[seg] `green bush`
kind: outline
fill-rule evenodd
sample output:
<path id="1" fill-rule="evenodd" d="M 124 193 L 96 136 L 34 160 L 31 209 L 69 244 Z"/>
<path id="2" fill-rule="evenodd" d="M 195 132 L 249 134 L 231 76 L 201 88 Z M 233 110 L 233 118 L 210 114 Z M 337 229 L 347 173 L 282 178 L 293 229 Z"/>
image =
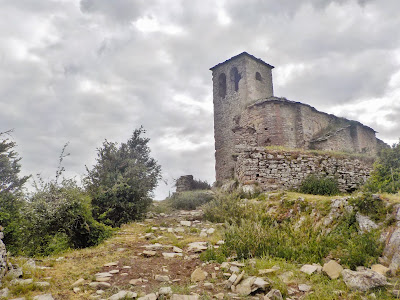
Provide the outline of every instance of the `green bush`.
<path id="1" fill-rule="evenodd" d="M 173 208 L 178 209 L 189 210 L 193 210 L 202 205 L 211 201 L 214 197 L 210 191 L 205 191 L 200 190 L 196 191 L 188 191 L 177 193 L 175 193 L 167 200 Z"/>
<path id="2" fill-rule="evenodd" d="M 349 204 L 353 205 L 356 211 L 360 212 L 361 214 L 366 215 L 370 217 L 374 220 L 379 222 L 384 220 L 388 215 L 390 215 L 393 209 L 393 205 L 386 205 L 384 201 L 378 196 L 375 196 L 370 193 L 364 193 L 360 196 L 349 200 Z"/>
<path id="3" fill-rule="evenodd" d="M 135 220 L 143 218 L 145 213 L 152 202 L 152 199 L 144 194 L 138 189 L 136 189 L 121 179 L 121 182 L 116 183 L 110 188 L 105 190 L 94 198 L 92 202 L 93 208 L 93 213 L 97 220 L 113 227 L 118 227 L 125 223 Z"/>
<path id="4" fill-rule="evenodd" d="M 400 189 L 400 143 L 398 143 L 389 148 L 385 148 L 379 151 L 377 160 L 374 164 L 374 168 L 372 172 L 370 177 L 364 187 L 365 190 L 371 192 L 378 192 L 397 193 Z"/>
<path id="5" fill-rule="evenodd" d="M 24 212 L 24 217 L 26 221 L 26 228 L 24 228 L 22 238 L 23 244 L 20 249 L 27 255 L 48 255 L 57 252 L 63 251 L 69 248 L 82 248 L 97 245 L 103 240 L 111 235 L 111 228 L 94 220 L 91 211 L 91 198 L 78 186 L 74 180 L 68 180 L 64 179 L 59 185 L 56 181 L 51 181 L 40 186 L 34 194 L 30 197 L 29 202 L 26 206 Z"/>
<path id="6" fill-rule="evenodd" d="M 205 181 L 194 179 L 192 183 L 192 189 L 195 190 L 209 190 L 211 189 L 211 185 L 206 181 Z"/>
<path id="7" fill-rule="evenodd" d="M 308 177 L 304 179 L 300 186 L 299 191 L 299 192 L 307 194 L 322 195 L 335 195 L 339 194 L 339 192 L 338 183 L 336 179 L 331 177 L 319 177 L 315 175 L 309 175 Z"/>
<path id="8" fill-rule="evenodd" d="M 378 231 L 375 231 L 360 233 L 358 229 L 358 225 L 356 219 L 356 211 L 344 215 L 338 220 L 337 224 L 333 229 L 326 237 L 325 241 L 326 247 L 330 248 L 330 253 L 335 257 L 339 258 L 343 264 L 354 270 L 358 266 L 364 266 L 368 267 L 372 264 L 377 262 L 383 251 L 383 244 L 379 239 L 380 235 Z"/>

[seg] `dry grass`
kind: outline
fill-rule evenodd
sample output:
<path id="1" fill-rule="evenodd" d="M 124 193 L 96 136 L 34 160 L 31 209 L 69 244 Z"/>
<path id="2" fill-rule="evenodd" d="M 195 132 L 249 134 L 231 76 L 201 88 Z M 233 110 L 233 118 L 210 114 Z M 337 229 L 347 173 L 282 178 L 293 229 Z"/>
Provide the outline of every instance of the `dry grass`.
<path id="1" fill-rule="evenodd" d="M 25 269 L 28 273 L 33 274 L 28 278 L 33 278 L 34 282 L 39 281 L 46 281 L 50 282 L 50 288 L 39 289 L 32 285 L 28 285 L 24 287 L 14 286 L 11 290 L 12 294 L 11 298 L 24 296 L 28 300 L 39 294 L 45 293 L 50 293 L 57 299 L 89 299 L 93 292 L 87 287 L 83 287 L 82 292 L 77 294 L 72 291 L 72 284 L 78 279 L 83 278 L 88 283 L 95 279 L 94 274 L 105 271 L 103 265 L 110 262 L 119 262 L 123 264 L 131 265 L 133 270 L 135 269 L 134 258 L 143 251 L 142 244 L 158 243 L 185 248 L 189 243 L 199 241 L 207 241 L 211 244 L 216 244 L 217 241 L 221 239 L 221 228 L 214 225 L 217 230 L 211 237 L 203 238 L 199 237 L 199 230 L 195 230 L 191 227 L 185 228 L 185 232 L 178 233 L 182 238 L 178 239 L 175 234 L 165 231 L 161 232 L 159 231 L 155 232 L 156 237 L 162 235 L 163 238 L 148 241 L 139 237 L 150 231 L 149 229 L 154 226 L 159 227 L 161 223 L 156 220 L 154 222 L 134 223 L 123 225 L 121 229 L 115 235 L 98 246 L 79 250 L 72 250 L 56 256 L 43 257 L 37 260 L 37 265 L 51 268 L 43 270 L 38 269 L 30 270 Z M 23 267 L 26 260 L 25 258 L 14 258 L 13 261 Z M 112 288 L 104 293 L 105 298 L 117 291 L 117 288 Z M 155 267 L 154 273 L 160 272 L 160 266 L 145 265 L 149 269 Z M 133 290 L 131 285 L 125 284 L 125 288 Z M 158 260 L 164 261 L 165 265 L 172 262 L 167 262 L 158 256 Z M 9 283 L 6 279 L 3 286 L 7 286 Z M 161 225 L 166 225 L 164 221 Z M 189 268 L 187 272 L 191 272 Z M 154 288 L 158 288 L 155 284 Z"/>

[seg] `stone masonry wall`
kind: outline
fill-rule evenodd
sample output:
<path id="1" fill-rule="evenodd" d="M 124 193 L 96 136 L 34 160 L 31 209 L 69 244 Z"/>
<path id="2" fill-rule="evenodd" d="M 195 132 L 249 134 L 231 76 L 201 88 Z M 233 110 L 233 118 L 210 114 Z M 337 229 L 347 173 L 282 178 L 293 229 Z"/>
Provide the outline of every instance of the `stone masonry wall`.
<path id="1" fill-rule="evenodd" d="M 253 105 L 248 106 L 236 120 L 235 127 L 232 129 L 235 134 L 235 145 L 256 146 L 281 146 L 291 149 L 311 149 L 357 153 L 366 153 L 374 156 L 377 151 L 377 141 L 375 133 L 372 129 L 357 122 L 351 121 L 318 111 L 314 107 L 297 102 L 287 100 L 283 98 L 272 97 L 255 102 Z"/>
<path id="2" fill-rule="evenodd" d="M 3 235 L 3 228 L 0 224 L 0 282 L 7 269 L 7 253 L 6 248 L 2 240 L 4 236 Z"/>
<path id="3" fill-rule="evenodd" d="M 194 180 L 193 175 L 186 175 L 179 177 L 176 181 L 176 191 L 177 193 L 187 191 L 193 190 L 192 189 L 193 184 Z"/>
<path id="4" fill-rule="evenodd" d="M 242 184 L 258 184 L 263 190 L 267 191 L 281 189 L 292 189 L 297 188 L 306 177 L 311 174 L 331 176 L 337 178 L 339 184 L 339 188 L 342 192 L 355 190 L 366 181 L 372 169 L 373 159 L 360 159 L 353 156 L 328 154 L 323 154 L 307 151 L 303 152 L 297 151 L 288 151 L 268 150 L 263 147 L 253 147 L 237 146 L 237 151 L 235 176 Z"/>

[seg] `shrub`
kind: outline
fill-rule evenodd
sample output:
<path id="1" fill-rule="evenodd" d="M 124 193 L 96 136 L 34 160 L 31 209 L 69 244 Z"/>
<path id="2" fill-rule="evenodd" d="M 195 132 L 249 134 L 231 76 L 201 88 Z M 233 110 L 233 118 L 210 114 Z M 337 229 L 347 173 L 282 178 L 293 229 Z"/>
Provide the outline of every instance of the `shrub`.
<path id="1" fill-rule="evenodd" d="M 200 191 L 189 191 L 177 193 L 175 193 L 167 200 L 173 208 L 177 209 L 192 210 L 193 210 L 202 205 L 211 201 L 214 197 L 212 193 L 208 191 L 204 191 L 198 190 Z"/>
<path id="2" fill-rule="evenodd" d="M 211 189 L 211 185 L 206 181 L 198 180 L 194 179 L 192 183 L 192 189 L 195 190 L 209 190 Z"/>
<path id="3" fill-rule="evenodd" d="M 343 264 L 354 270 L 358 266 L 365 266 L 367 267 L 374 263 L 376 263 L 383 250 L 383 244 L 379 239 L 380 236 L 378 231 L 374 231 L 362 233 L 358 232 L 358 225 L 356 219 L 356 210 L 351 213 L 347 213 L 340 218 L 336 226 L 327 236 L 325 242 L 330 251 L 333 256 L 339 258 Z"/>
<path id="4" fill-rule="evenodd" d="M 392 205 L 386 206 L 383 200 L 379 196 L 375 196 L 370 193 L 365 193 L 360 196 L 349 200 L 349 204 L 353 205 L 356 211 L 358 211 L 362 214 L 370 217 L 376 221 L 383 221 L 386 217 L 386 216 L 392 212 L 393 207 Z"/>
<path id="5" fill-rule="evenodd" d="M 385 148 L 379 151 L 377 160 L 374 164 L 374 168 L 372 172 L 370 177 L 364 187 L 365 190 L 371 192 L 378 192 L 397 193 L 400 189 L 400 143 L 398 143 L 389 148 Z"/>
<path id="6" fill-rule="evenodd" d="M 119 226 L 123 223 L 142 218 L 147 209 L 151 203 L 151 194 L 160 178 L 161 168 L 154 159 L 150 157 L 150 149 L 148 146 L 149 139 L 141 136 L 145 131 L 142 127 L 133 131 L 132 137 L 127 142 L 120 145 L 106 140 L 101 148 L 97 149 L 98 153 L 97 162 L 90 171 L 87 167 L 87 175 L 85 179 L 85 188 L 92 197 L 93 212 L 96 219 L 113 226 Z"/>
<path id="7" fill-rule="evenodd" d="M 59 184 L 53 181 L 44 184 L 31 196 L 24 212 L 24 217 L 27 221 L 22 238 L 24 242 L 22 246 L 22 251 L 28 255 L 47 255 L 63 251 L 69 248 L 82 248 L 99 244 L 100 242 L 111 235 L 111 229 L 93 219 L 91 211 L 90 197 L 78 186 L 74 180 L 64 180 Z"/>
<path id="8" fill-rule="evenodd" d="M 339 194 L 339 191 L 338 184 L 337 180 L 331 177 L 319 177 L 315 175 L 309 175 L 308 177 L 304 179 L 300 186 L 299 191 L 302 193 L 318 195 L 335 195 Z"/>

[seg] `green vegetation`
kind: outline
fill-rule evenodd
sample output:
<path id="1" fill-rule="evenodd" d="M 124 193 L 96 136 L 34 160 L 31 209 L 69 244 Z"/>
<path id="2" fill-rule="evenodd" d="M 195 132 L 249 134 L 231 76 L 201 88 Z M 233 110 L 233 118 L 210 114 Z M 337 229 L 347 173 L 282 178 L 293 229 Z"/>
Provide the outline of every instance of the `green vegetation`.
<path id="1" fill-rule="evenodd" d="M 194 179 L 191 186 L 192 190 L 209 190 L 211 189 L 211 185 L 206 181 L 203 181 L 199 179 Z"/>
<path id="2" fill-rule="evenodd" d="M 20 161 L 21 159 L 15 151 L 16 143 L 7 138 L 0 141 L 0 224 L 5 228 L 4 231 L 5 234 L 4 241 L 9 246 L 9 250 L 15 252 L 21 245 L 19 237 L 22 232 L 20 225 L 23 221 L 21 211 L 25 203 L 22 199 L 22 189 L 29 176 L 20 177 Z M 11 134 L 11 130 L 6 132 L 0 133 L 0 137 Z"/>
<path id="3" fill-rule="evenodd" d="M 374 164 L 374 168 L 368 181 L 364 188 L 368 191 L 373 192 L 380 192 L 395 193 L 399 192 L 400 188 L 400 143 L 396 143 L 390 148 L 385 148 L 381 150 L 378 154 L 378 159 Z"/>
<path id="4" fill-rule="evenodd" d="M 368 216 L 375 221 L 378 222 L 385 220 L 392 213 L 393 209 L 393 205 L 386 205 L 380 196 L 376 196 L 369 193 L 364 193 L 359 196 L 349 200 L 349 203 L 354 207 L 355 211 Z"/>
<path id="5" fill-rule="evenodd" d="M 338 183 L 336 179 L 331 177 L 319 177 L 315 175 L 309 175 L 308 177 L 304 179 L 299 188 L 300 193 L 319 195 L 335 195 L 339 194 L 339 192 Z"/>
<path id="6" fill-rule="evenodd" d="M 124 223 L 142 218 L 147 209 L 151 203 L 151 194 L 161 176 L 161 168 L 154 159 L 150 157 L 150 149 L 148 146 L 149 139 L 141 136 L 146 132 L 142 127 L 133 131 L 132 137 L 127 142 L 120 145 L 106 140 L 101 148 L 97 149 L 98 153 L 97 162 L 90 171 L 87 167 L 87 175 L 85 179 L 85 186 L 90 196 L 92 197 L 93 213 L 96 219 L 108 225 L 114 226 L 119 226 Z"/>
<path id="7" fill-rule="evenodd" d="M 247 208 L 240 206 L 240 195 L 236 193 L 228 195 L 229 194 L 218 193 L 212 201 L 205 205 L 204 210 L 204 218 L 212 222 L 219 223 L 229 222 L 227 223 L 238 222 L 245 214 L 244 210 Z"/>
<path id="8" fill-rule="evenodd" d="M 82 248 L 99 244 L 100 242 L 111 235 L 111 228 L 94 220 L 91 210 L 90 198 L 77 184 L 74 180 L 70 180 L 65 179 L 59 184 L 55 181 L 51 181 L 40 186 L 37 190 L 30 198 L 30 202 L 25 207 L 24 219 L 26 220 L 25 226 L 22 237 L 23 243 L 21 250 L 27 255 L 47 255 L 64 251 L 70 248 Z"/>
<path id="9" fill-rule="evenodd" d="M 259 197 L 256 201 L 244 202 L 237 196 L 220 195 L 214 200 L 207 204 L 205 210 L 205 216 L 210 221 L 226 223 L 224 254 L 226 256 L 236 255 L 242 259 L 267 256 L 281 258 L 291 262 L 302 263 L 321 263 L 323 258 L 330 256 L 340 259 L 343 265 L 353 269 L 359 265 L 369 266 L 376 261 L 383 249 L 377 232 L 360 233 L 358 227 L 355 216 L 359 208 L 350 213 L 345 212 L 335 219 L 328 230 L 310 214 L 315 204 L 302 200 L 286 200 L 282 193 L 279 201 L 278 210 L 274 209 L 274 213 L 267 213 L 269 204 L 264 197 Z M 216 255 L 211 253 L 207 255 L 215 259 Z"/>
<path id="10" fill-rule="evenodd" d="M 142 218 L 151 202 L 151 193 L 160 177 L 160 167 L 154 159 L 150 157 L 150 150 L 147 144 L 150 140 L 141 136 L 145 131 L 141 128 L 134 131 L 132 136 L 127 142 L 120 145 L 105 141 L 102 148 L 98 149 L 98 156 L 97 163 L 86 175 L 84 188 L 74 179 L 63 178 L 64 168 L 62 164 L 65 157 L 70 156 L 65 151 L 68 143 L 63 147 L 54 179 L 46 181 L 39 176 L 34 183 L 35 191 L 27 195 L 22 192 L 23 186 L 30 176 L 20 177 L 20 159 L 14 149 L 16 144 L 8 139 L 0 140 L 0 223 L 5 229 L 4 241 L 9 251 L 14 254 L 18 253 L 31 256 L 38 255 L 42 256 L 61 252 L 71 248 L 83 248 L 96 245 L 111 235 L 113 229 L 107 225 L 117 226 L 136 219 Z"/>
<path id="11" fill-rule="evenodd" d="M 202 205 L 209 202 L 214 198 L 212 192 L 205 190 L 197 190 L 195 191 L 188 191 L 177 193 L 175 193 L 169 198 L 167 200 L 170 204 L 172 208 L 176 209 L 193 210 Z"/>

